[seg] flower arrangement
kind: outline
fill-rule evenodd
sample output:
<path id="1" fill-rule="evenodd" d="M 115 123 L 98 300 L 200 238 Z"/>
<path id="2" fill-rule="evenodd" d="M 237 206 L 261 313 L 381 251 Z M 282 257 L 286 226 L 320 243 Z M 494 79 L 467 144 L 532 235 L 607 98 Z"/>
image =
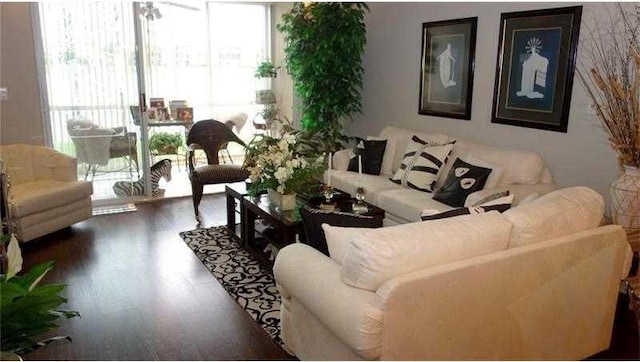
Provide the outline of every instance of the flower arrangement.
<path id="1" fill-rule="evenodd" d="M 600 26 L 596 29 L 588 29 L 583 42 L 583 56 L 577 74 L 608 136 L 612 147 L 617 152 L 620 165 L 640 168 L 640 4 L 617 4 L 615 13 L 610 12 L 610 25 L 602 26 L 603 22 L 597 22 Z"/>
<path id="2" fill-rule="evenodd" d="M 309 145 L 299 132 L 289 131 L 278 138 L 267 135 L 257 136 L 247 147 L 244 167 L 250 172 L 251 185 L 250 190 L 255 193 L 267 189 L 272 189 L 282 194 L 289 194 L 297 192 L 306 186 L 312 184 L 324 169 L 324 157 Z"/>

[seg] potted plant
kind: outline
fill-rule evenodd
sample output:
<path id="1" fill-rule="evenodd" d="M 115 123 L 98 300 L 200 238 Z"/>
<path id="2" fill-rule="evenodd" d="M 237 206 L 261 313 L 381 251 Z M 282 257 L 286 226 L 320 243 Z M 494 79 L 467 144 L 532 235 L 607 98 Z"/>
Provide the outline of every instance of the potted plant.
<path id="1" fill-rule="evenodd" d="M 284 36 L 286 60 L 286 66 L 292 78 L 296 94 L 301 100 L 301 127 L 323 141 L 324 151 L 336 151 L 346 139 L 342 134 L 342 118 L 361 112 L 361 92 L 364 69 L 360 63 L 366 41 L 366 33 L 364 16 L 369 7 L 364 3 L 328 3 L 314 2 L 312 3 L 295 3 L 290 11 L 282 16 L 282 21 L 276 27 Z"/>
<path id="2" fill-rule="evenodd" d="M 280 138 L 264 135 L 254 138 L 247 147 L 244 166 L 250 173 L 249 178 L 251 182 L 249 190 L 253 195 L 263 190 L 268 190 L 270 200 L 282 210 L 291 210 L 295 204 L 295 195 L 300 190 L 305 189 L 315 181 L 324 169 L 324 158 L 317 150 L 310 147 L 296 130 L 284 133 Z"/>
<path id="3" fill-rule="evenodd" d="M 1 302 L 0 317 L 1 348 L 3 360 L 13 355 L 21 356 L 57 340 L 71 340 L 70 336 L 57 336 L 38 341 L 38 336 L 45 332 L 58 328 L 57 322 L 60 318 L 67 319 L 81 316 L 77 311 L 59 309 L 57 308 L 68 300 L 60 295 L 66 286 L 57 284 L 41 285 L 39 283 L 48 271 L 52 269 L 53 262 L 51 261 L 36 266 L 21 276 L 16 274 L 22 270 L 22 257 L 18 242 L 14 236 L 0 234 L 3 243 L 10 238 L 6 254 L 7 262 L 6 274 L 0 274 L 0 298 Z"/>
<path id="4" fill-rule="evenodd" d="M 179 148 L 183 143 L 182 136 L 178 133 L 159 132 L 152 135 L 149 140 L 149 147 L 151 152 L 155 155 L 160 155 L 177 154 Z"/>
<path id="5" fill-rule="evenodd" d="M 582 40 L 582 52 L 577 72 L 579 78 L 588 96 L 612 147 L 617 152 L 620 175 L 611 185 L 610 192 L 611 215 L 613 222 L 622 226 L 629 232 L 640 232 L 640 39 L 638 31 L 640 27 L 640 5 L 631 3 L 616 3 L 616 11 L 608 11 L 611 17 L 606 26 L 596 25 L 596 29 L 588 28 L 587 34 Z"/>
<path id="6" fill-rule="evenodd" d="M 276 66 L 269 60 L 263 60 L 258 66 L 254 74 L 255 78 L 273 78 L 277 77 L 277 72 L 280 68 L 280 66 Z"/>

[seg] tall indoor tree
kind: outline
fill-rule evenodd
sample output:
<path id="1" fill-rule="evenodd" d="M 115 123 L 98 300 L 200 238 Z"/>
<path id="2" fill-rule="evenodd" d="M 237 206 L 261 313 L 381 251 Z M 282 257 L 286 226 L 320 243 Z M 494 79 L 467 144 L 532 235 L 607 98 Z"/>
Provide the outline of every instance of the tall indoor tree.
<path id="1" fill-rule="evenodd" d="M 366 42 L 365 13 L 370 8 L 364 3 L 333 3 L 313 3 L 295 3 L 290 11 L 284 14 L 277 28 L 284 36 L 285 44 L 286 66 L 292 78 L 296 95 L 301 99 L 301 127 L 321 143 L 325 151 L 334 151 L 340 147 L 345 138 L 342 134 L 342 119 L 361 112 L 361 93 L 364 69 L 360 63 Z"/>

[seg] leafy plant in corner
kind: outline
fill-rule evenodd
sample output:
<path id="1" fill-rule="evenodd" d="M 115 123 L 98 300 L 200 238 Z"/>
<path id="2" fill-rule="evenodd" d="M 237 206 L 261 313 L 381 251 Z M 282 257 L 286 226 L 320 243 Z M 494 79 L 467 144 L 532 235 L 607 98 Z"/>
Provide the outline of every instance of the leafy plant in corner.
<path id="1" fill-rule="evenodd" d="M 267 60 L 260 62 L 254 74 L 255 78 L 273 78 L 277 77 L 277 70 L 280 69 L 280 66 L 276 67 L 271 61 Z"/>
<path id="2" fill-rule="evenodd" d="M 58 284 L 38 285 L 47 272 L 52 269 L 53 262 L 49 261 L 36 266 L 21 276 L 16 274 L 22 270 L 22 257 L 18 242 L 13 236 L 0 234 L 3 243 L 11 237 L 6 256 L 8 260 L 7 273 L 0 275 L 0 323 L 1 344 L 0 348 L 3 353 L 14 353 L 18 355 L 23 355 L 57 340 L 71 340 L 70 336 L 59 336 L 37 341 L 37 337 L 43 333 L 58 328 L 57 321 L 61 318 L 67 319 L 80 316 L 77 311 L 58 309 L 61 304 L 66 303 L 67 299 L 59 295 L 66 286 Z"/>
<path id="3" fill-rule="evenodd" d="M 178 148 L 183 144 L 182 137 L 180 134 L 176 133 L 159 132 L 152 135 L 149 140 L 149 147 L 152 152 L 157 155 L 164 154 L 172 154 L 176 153 Z"/>
<path id="4" fill-rule="evenodd" d="M 290 11 L 282 16 L 282 21 L 276 28 L 284 35 L 285 43 L 286 66 L 291 75 L 296 93 L 301 99 L 302 128 L 309 133 L 309 137 L 317 139 L 322 146 L 322 151 L 335 151 L 347 140 L 342 134 L 342 121 L 344 117 L 350 117 L 355 113 L 361 113 L 361 92 L 364 69 L 360 63 L 366 41 L 366 30 L 364 22 L 365 11 L 369 9 L 365 3 L 323 3 L 295 3 Z"/>

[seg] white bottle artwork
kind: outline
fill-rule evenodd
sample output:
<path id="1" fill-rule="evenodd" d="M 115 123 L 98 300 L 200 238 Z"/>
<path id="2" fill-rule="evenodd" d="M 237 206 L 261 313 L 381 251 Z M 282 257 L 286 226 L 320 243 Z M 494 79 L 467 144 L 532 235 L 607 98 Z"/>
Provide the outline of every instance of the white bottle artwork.
<path id="1" fill-rule="evenodd" d="M 522 66 L 521 89 L 515 93 L 520 97 L 526 97 L 530 99 L 535 99 L 544 98 L 544 94 L 533 89 L 535 85 L 545 88 L 546 86 L 546 76 L 549 63 L 548 59 L 540 55 L 539 53 L 542 48 L 541 40 L 535 37 L 528 40 L 525 49 L 528 54 L 527 59 L 523 62 Z"/>
<path id="2" fill-rule="evenodd" d="M 438 57 L 440 79 L 443 86 L 446 88 L 453 86 L 457 84 L 454 79 L 454 67 L 456 60 L 453 55 L 450 42 L 447 45 L 447 49 L 442 52 Z"/>

